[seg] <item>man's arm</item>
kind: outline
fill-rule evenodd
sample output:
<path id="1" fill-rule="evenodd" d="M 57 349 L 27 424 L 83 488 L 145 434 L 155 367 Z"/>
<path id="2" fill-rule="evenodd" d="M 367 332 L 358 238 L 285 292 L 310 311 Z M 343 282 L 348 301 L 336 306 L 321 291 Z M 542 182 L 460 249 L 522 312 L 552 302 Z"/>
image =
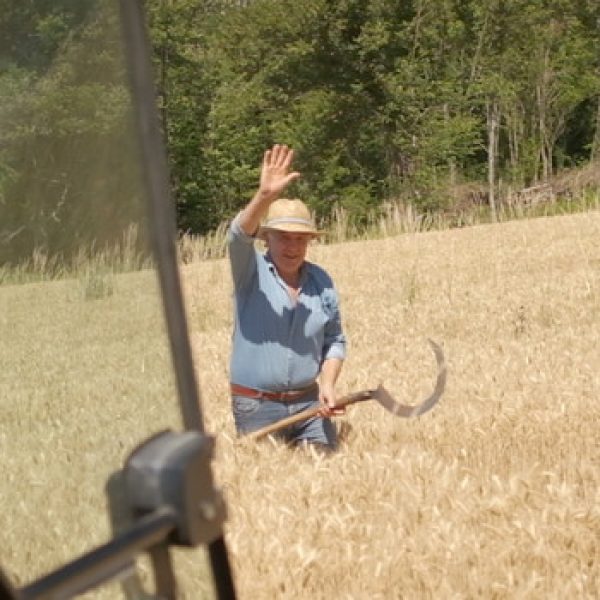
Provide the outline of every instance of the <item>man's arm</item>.
<path id="1" fill-rule="evenodd" d="M 321 368 L 319 389 L 320 399 L 325 406 L 321 416 L 330 416 L 345 413 L 344 409 L 335 410 L 335 403 L 336 397 L 335 390 L 335 386 L 343 365 L 343 360 L 338 358 L 329 358 L 324 360 Z"/>
<path id="2" fill-rule="evenodd" d="M 272 202 L 278 198 L 281 193 L 291 182 L 300 177 L 300 173 L 290 170 L 294 155 L 293 150 L 284 145 L 275 144 L 271 149 L 266 151 L 263 158 L 259 187 L 255 195 L 241 213 L 239 219 L 239 224 L 242 230 L 248 235 L 253 236 L 257 231 L 263 216 Z"/>

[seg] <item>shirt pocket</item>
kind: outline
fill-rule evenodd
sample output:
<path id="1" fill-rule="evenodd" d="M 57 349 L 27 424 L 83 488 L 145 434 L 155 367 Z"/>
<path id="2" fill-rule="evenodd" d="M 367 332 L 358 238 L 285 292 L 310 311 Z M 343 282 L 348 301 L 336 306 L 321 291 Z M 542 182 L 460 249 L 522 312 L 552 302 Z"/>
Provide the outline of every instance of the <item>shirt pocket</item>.
<path id="1" fill-rule="evenodd" d="M 323 312 L 327 318 L 327 320 L 331 320 L 335 318 L 338 312 L 338 304 L 336 295 L 334 291 L 330 289 L 327 289 L 322 292 L 321 297 L 321 307 Z"/>
<path id="2" fill-rule="evenodd" d="M 233 396 L 232 403 L 233 413 L 238 416 L 244 417 L 245 416 L 249 416 L 257 412 L 261 405 L 261 401 L 257 399 L 250 398 L 242 396 Z"/>

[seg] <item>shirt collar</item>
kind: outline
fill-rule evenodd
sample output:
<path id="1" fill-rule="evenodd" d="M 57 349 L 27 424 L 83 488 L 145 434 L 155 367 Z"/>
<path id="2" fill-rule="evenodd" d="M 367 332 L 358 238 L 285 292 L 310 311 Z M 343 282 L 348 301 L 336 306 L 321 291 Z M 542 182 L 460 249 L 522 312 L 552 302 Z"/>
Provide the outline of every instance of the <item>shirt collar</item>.
<path id="1" fill-rule="evenodd" d="M 280 280 L 281 278 L 278 272 L 275 264 L 269 251 L 267 250 L 264 254 L 264 259 L 268 262 L 268 266 L 271 272 L 275 274 Z M 300 286 L 301 288 L 307 278 L 308 268 L 307 262 L 305 259 L 300 268 L 300 276 L 299 280 Z"/>

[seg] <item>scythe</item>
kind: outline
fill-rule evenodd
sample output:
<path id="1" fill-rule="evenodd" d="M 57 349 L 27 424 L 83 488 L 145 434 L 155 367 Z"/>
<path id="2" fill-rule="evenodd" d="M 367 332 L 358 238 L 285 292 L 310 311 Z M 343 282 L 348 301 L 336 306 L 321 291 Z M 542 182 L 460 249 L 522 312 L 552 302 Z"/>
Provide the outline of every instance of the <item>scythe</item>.
<path id="1" fill-rule="evenodd" d="M 445 389 L 447 372 L 444 355 L 440 346 L 432 340 L 428 340 L 434 352 L 438 370 L 435 386 L 433 392 L 419 404 L 413 406 L 403 404 L 396 400 L 384 386 L 380 384 L 377 388 L 363 390 L 346 395 L 336 400 L 336 408 L 342 408 L 356 403 L 373 399 L 395 416 L 410 418 L 422 415 L 432 409 L 441 397 Z M 250 433 L 246 437 L 255 440 L 276 432 L 284 428 L 318 415 L 322 407 L 316 406 L 306 410 Z"/>

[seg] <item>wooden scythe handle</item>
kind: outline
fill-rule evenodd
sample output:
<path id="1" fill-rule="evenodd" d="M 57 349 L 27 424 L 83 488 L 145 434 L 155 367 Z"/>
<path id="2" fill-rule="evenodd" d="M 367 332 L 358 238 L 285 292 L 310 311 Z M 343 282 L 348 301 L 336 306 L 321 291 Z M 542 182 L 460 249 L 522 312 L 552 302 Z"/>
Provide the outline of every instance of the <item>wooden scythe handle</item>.
<path id="1" fill-rule="evenodd" d="M 320 405 L 305 410 L 299 413 L 295 414 L 255 431 L 251 432 L 245 436 L 252 440 L 257 440 L 277 431 L 301 421 L 311 418 L 317 415 L 322 408 Z M 337 399 L 335 406 L 337 408 L 342 408 L 354 403 L 373 398 L 374 390 L 365 390 L 347 395 Z"/>

